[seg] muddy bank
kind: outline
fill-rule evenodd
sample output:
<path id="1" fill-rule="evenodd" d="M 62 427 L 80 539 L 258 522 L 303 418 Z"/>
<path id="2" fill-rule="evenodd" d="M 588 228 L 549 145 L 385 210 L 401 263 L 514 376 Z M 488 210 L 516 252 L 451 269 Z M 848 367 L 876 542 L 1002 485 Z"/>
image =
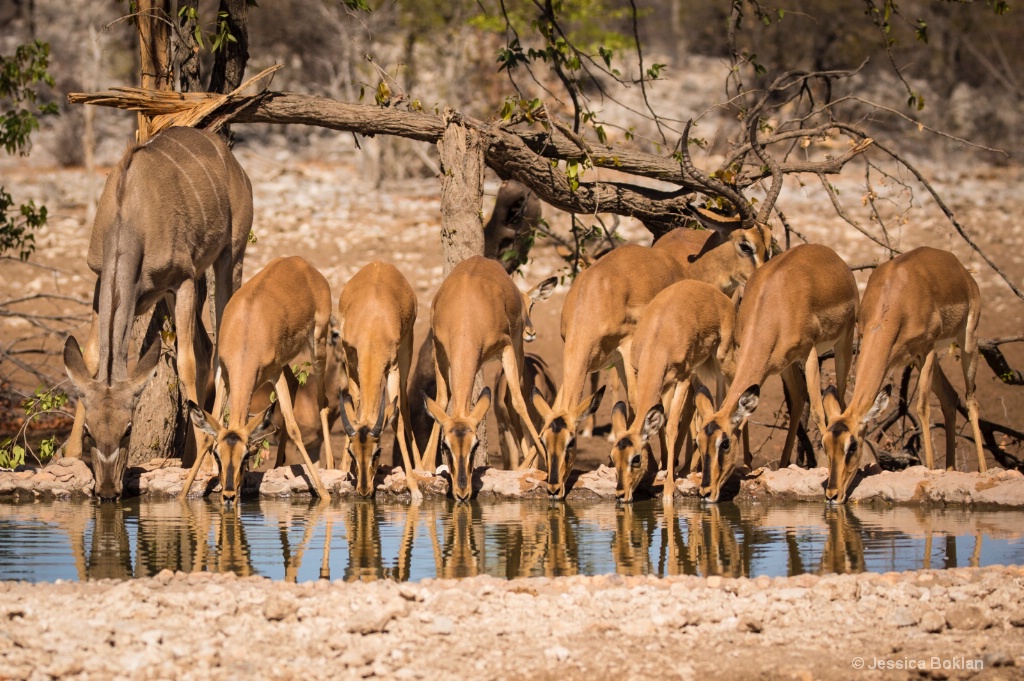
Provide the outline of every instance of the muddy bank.
<path id="1" fill-rule="evenodd" d="M 896 472 L 868 469 L 860 478 L 850 498 L 854 502 L 880 502 L 900 504 L 949 505 L 1024 508 L 1024 473 L 994 468 L 983 474 L 932 470 L 919 466 Z M 0 498 L 66 498 L 90 495 L 94 486 L 90 470 L 79 460 L 61 459 L 38 471 L 0 472 Z M 762 468 L 735 478 L 732 485 L 736 500 L 761 500 L 772 499 L 824 501 L 823 486 L 828 471 L 824 468 L 805 470 L 793 466 L 778 471 Z M 546 496 L 543 471 L 514 471 L 486 468 L 475 471 L 474 488 L 480 498 L 526 498 Z M 156 498 L 175 497 L 180 493 L 187 471 L 177 466 L 177 459 L 157 460 L 129 471 L 125 493 Z M 247 475 L 243 490 L 245 494 L 268 498 L 310 495 L 309 483 L 300 465 Z M 615 498 L 615 470 L 602 466 L 596 470 L 572 475 L 570 499 Z M 380 467 L 377 478 L 378 494 L 393 496 L 409 495 L 404 471 Z M 445 496 L 448 492 L 448 478 L 442 467 L 440 475 L 415 473 L 424 497 Z M 333 496 L 354 495 L 353 484 L 339 471 L 319 470 L 321 477 Z M 700 477 L 696 474 L 676 481 L 676 497 L 696 497 Z M 196 497 L 216 490 L 216 483 L 209 472 L 200 472 L 189 495 Z M 660 478 L 645 489 L 647 494 L 656 495 L 661 493 Z"/>
<path id="2" fill-rule="evenodd" d="M 756 669 L 766 678 L 977 679 L 1020 678 L 1024 657 L 1024 571 L 1017 567 L 899 573 L 744 579 L 685 577 L 660 578 L 609 576 L 505 581 L 488 577 L 418 583 L 317 581 L 299 585 L 226 575 L 165 573 L 141 580 L 46 584 L 0 583 L 0 666 L 4 678 L 214 678 L 480 678 L 593 679 L 599 678 L 750 679 Z M 925 665 L 926 674 L 905 667 Z M 904 669 L 870 669 L 881 664 Z"/>

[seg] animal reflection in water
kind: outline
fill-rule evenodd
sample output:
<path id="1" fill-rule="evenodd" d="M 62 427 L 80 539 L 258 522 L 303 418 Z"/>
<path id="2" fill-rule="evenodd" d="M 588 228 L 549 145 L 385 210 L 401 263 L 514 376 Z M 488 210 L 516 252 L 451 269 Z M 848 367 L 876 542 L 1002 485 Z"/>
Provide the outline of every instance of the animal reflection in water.
<path id="1" fill-rule="evenodd" d="M 229 572 L 242 576 L 276 573 L 279 565 L 286 581 L 296 582 L 309 553 L 320 560 L 319 573 L 304 570 L 303 577 L 352 581 L 407 580 L 426 577 L 459 578 L 487 574 L 498 577 L 561 576 L 615 572 L 624 575 L 718 575 L 735 577 L 756 575 L 769 554 L 777 574 L 860 572 L 870 568 L 868 555 L 895 554 L 909 535 L 875 522 L 864 524 L 852 507 L 840 506 L 786 509 L 721 505 L 623 504 L 613 508 L 602 504 L 496 503 L 491 504 L 446 502 L 400 506 L 361 500 L 339 504 L 323 501 L 300 504 L 264 502 L 242 514 L 209 502 L 174 504 L 92 504 L 53 517 L 69 539 L 78 579 L 149 577 L 163 570 Z M 913 551 L 918 567 L 958 567 L 958 543 L 973 542 L 968 565 L 981 565 L 982 531 L 980 524 L 966 538 L 945 531 L 957 518 L 936 521 L 923 511 L 906 511 L 891 520 L 922 540 Z"/>

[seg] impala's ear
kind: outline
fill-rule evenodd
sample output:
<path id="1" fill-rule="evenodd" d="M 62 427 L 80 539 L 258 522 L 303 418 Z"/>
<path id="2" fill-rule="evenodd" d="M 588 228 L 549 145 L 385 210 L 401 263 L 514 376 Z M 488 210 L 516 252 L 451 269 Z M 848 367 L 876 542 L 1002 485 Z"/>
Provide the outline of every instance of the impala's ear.
<path id="1" fill-rule="evenodd" d="M 65 344 L 63 353 L 66 372 L 74 384 L 79 388 L 87 384 L 92 378 L 86 367 L 81 349 L 77 341 L 74 336 L 68 336 Z"/>
<path id="2" fill-rule="evenodd" d="M 645 442 L 649 442 L 664 426 L 666 422 L 666 417 L 662 405 L 659 404 L 652 407 L 646 415 L 641 433 L 642 438 Z"/>
<path id="3" fill-rule="evenodd" d="M 257 414 L 245 425 L 250 434 L 248 440 L 249 444 L 259 441 L 276 430 L 273 420 L 277 402 L 275 401 L 268 406 L 262 414 Z"/>
<path id="4" fill-rule="evenodd" d="M 446 414 L 445 410 L 440 407 L 435 401 L 424 394 L 424 402 L 426 410 L 433 420 L 439 424 L 443 428 L 447 430 L 450 426 L 452 422 L 451 418 Z"/>
<path id="5" fill-rule="evenodd" d="M 715 407 L 713 398 L 707 386 L 701 384 L 696 387 L 694 395 L 694 401 L 696 410 L 703 422 L 710 421 L 715 412 Z"/>
<path id="6" fill-rule="evenodd" d="M 187 402 L 187 409 L 193 425 L 209 437 L 215 440 L 217 438 L 219 428 L 215 418 L 206 412 L 189 399 Z"/>
<path id="7" fill-rule="evenodd" d="M 885 386 L 881 392 L 877 396 L 871 408 L 865 416 L 861 423 L 865 423 L 877 417 L 881 412 L 885 410 L 888 404 L 892 388 L 891 384 Z"/>
<path id="8" fill-rule="evenodd" d="M 532 390 L 531 395 L 532 403 L 543 421 L 547 421 L 552 411 L 550 407 L 544 399 L 539 389 L 535 386 Z"/>
<path id="9" fill-rule="evenodd" d="M 836 386 L 830 384 L 826 389 L 823 395 L 823 407 L 826 418 L 826 422 L 830 424 L 836 420 L 842 412 L 838 398 L 838 391 Z"/>
<path id="10" fill-rule="evenodd" d="M 737 229 L 742 227 L 742 219 L 738 216 L 730 216 L 722 215 L 706 209 L 687 204 L 686 208 L 688 215 L 696 220 L 707 229 L 716 231 L 725 235 L 730 233 Z"/>
<path id="11" fill-rule="evenodd" d="M 759 385 L 752 385 L 741 395 L 736 410 L 731 417 L 730 420 L 733 426 L 740 426 L 756 409 L 759 402 Z"/>
<path id="12" fill-rule="evenodd" d="M 590 398 L 586 399 L 577 407 L 576 414 L 576 420 L 579 421 L 592 415 L 597 411 L 601 403 L 606 387 L 602 385 Z"/>
<path id="13" fill-rule="evenodd" d="M 552 276 L 538 284 L 529 291 L 528 296 L 535 302 L 543 301 L 550 297 L 558 282 L 558 277 Z"/>
<path id="14" fill-rule="evenodd" d="M 624 401 L 619 401 L 612 407 L 612 433 L 616 439 L 620 439 L 626 432 L 628 428 L 627 423 L 627 407 Z"/>
<path id="15" fill-rule="evenodd" d="M 477 424 L 484 419 L 491 402 L 491 392 L 489 387 L 485 387 L 481 392 L 475 405 L 469 415 L 469 419 L 472 423 Z"/>

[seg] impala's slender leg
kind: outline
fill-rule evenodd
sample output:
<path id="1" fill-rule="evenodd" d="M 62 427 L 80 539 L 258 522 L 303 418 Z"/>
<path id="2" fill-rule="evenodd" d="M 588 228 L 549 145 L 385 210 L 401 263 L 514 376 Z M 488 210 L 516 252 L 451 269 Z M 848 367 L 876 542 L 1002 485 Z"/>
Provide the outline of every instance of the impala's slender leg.
<path id="1" fill-rule="evenodd" d="M 330 328 L 322 328 L 316 325 L 311 340 L 310 354 L 313 360 L 312 367 L 317 389 L 317 404 L 322 431 L 323 440 L 321 461 L 328 470 L 333 470 L 335 466 L 334 458 L 330 440 L 330 427 L 328 421 L 329 408 L 326 391 L 327 337 Z"/>
<path id="2" fill-rule="evenodd" d="M 780 463 L 780 470 L 790 465 L 804 403 L 807 397 L 806 390 L 806 384 L 799 375 L 799 371 L 796 364 L 792 364 L 780 373 L 790 397 L 789 414 L 789 426 Z"/>
<path id="3" fill-rule="evenodd" d="M 397 424 L 402 442 L 412 447 L 411 455 L 409 455 L 407 447 L 402 456 L 410 456 L 414 467 L 422 470 L 422 456 L 410 429 L 410 413 L 408 390 L 408 383 L 413 354 L 413 336 L 411 332 L 400 343 L 397 357 L 399 408 L 399 416 Z"/>
<path id="4" fill-rule="evenodd" d="M 934 467 L 934 460 L 933 449 L 931 440 L 930 403 L 931 389 L 933 378 L 936 352 L 932 347 L 925 357 L 921 368 L 919 377 L 917 410 L 921 431 L 921 439 L 925 449 L 926 466 L 930 469 Z"/>
<path id="5" fill-rule="evenodd" d="M 588 415 L 580 424 L 579 435 L 582 437 L 591 437 L 596 424 L 596 415 Z M 591 373 L 589 377 L 591 395 L 598 390 L 602 369 Z"/>
<path id="6" fill-rule="evenodd" d="M 690 426 L 694 420 L 695 408 L 693 398 L 694 390 L 692 380 L 687 382 L 680 400 L 682 404 L 679 421 L 677 425 L 675 450 L 677 458 L 681 448 L 683 452 L 683 465 L 680 473 L 685 477 L 689 475 L 692 463 L 693 441 L 690 436 Z M 678 435 L 682 433 L 682 439 Z"/>
<path id="7" fill-rule="evenodd" d="M 666 475 L 664 485 L 663 501 L 670 504 L 673 500 L 674 490 L 675 470 L 680 440 L 679 435 L 682 425 L 682 432 L 687 432 L 689 428 L 689 421 L 692 416 L 692 410 L 686 415 L 686 405 L 692 402 L 692 392 L 689 379 L 677 383 L 672 391 L 672 394 L 666 427 L 663 429 L 666 433 L 665 443 L 667 456 Z M 682 423 L 685 415 L 685 425 Z"/>
<path id="8" fill-rule="evenodd" d="M 965 385 L 965 399 L 975 441 L 975 446 L 979 472 L 986 473 L 987 467 L 979 422 L 979 415 L 978 402 L 975 394 L 976 384 L 976 375 L 979 357 L 977 337 L 977 328 L 980 318 L 979 304 L 972 301 L 968 313 L 968 318 L 960 342 L 962 349 L 961 362 Z"/>
<path id="9" fill-rule="evenodd" d="M 320 478 L 317 468 L 313 465 L 302 441 L 301 431 L 296 423 L 287 379 L 283 370 L 275 383 L 275 389 L 287 432 L 300 452 L 304 461 L 314 489 L 320 498 L 329 498 L 329 493 Z"/>
<path id="10" fill-rule="evenodd" d="M 447 381 L 449 373 L 449 364 L 444 349 L 435 337 L 433 340 L 435 361 L 436 402 L 441 409 L 447 409 L 449 399 Z M 430 466 L 431 472 L 437 465 L 437 458 L 440 432 L 440 424 L 435 421 L 431 429 L 431 433 L 424 454 Z"/>
<path id="11" fill-rule="evenodd" d="M 513 337 L 511 344 L 502 349 L 501 361 L 502 367 L 506 375 L 508 388 L 514 410 L 526 427 L 533 439 L 534 447 L 528 452 L 524 452 L 524 469 L 533 467 L 537 454 L 537 448 L 541 446 L 541 440 L 532 421 L 529 416 L 521 389 L 522 343 L 522 339 Z"/>
<path id="12" fill-rule="evenodd" d="M 628 338 L 620 343 L 618 350 L 620 355 L 620 363 L 621 369 L 620 376 L 623 380 L 626 392 L 626 402 L 629 407 L 629 422 L 636 418 L 637 401 L 637 375 L 636 368 L 632 366 L 630 359 L 632 343 L 632 338 Z"/>
<path id="13" fill-rule="evenodd" d="M 956 469 L 956 449 L 955 436 L 957 395 L 937 361 L 933 367 L 933 378 L 932 389 L 938 398 L 943 416 L 945 435 L 945 463 L 946 469 L 951 471 Z"/>
<path id="14" fill-rule="evenodd" d="M 659 428 L 659 441 L 662 457 L 658 467 L 668 467 L 670 462 L 668 451 L 669 451 L 667 427 Z M 675 386 L 669 386 L 662 391 L 661 399 L 661 403 L 667 415 L 671 414 L 672 402 L 675 392 Z"/>
<path id="15" fill-rule="evenodd" d="M 846 388 L 853 361 L 853 350 L 855 330 L 853 325 L 836 340 L 834 347 L 837 395 L 841 410 L 846 411 Z"/>
<path id="16" fill-rule="evenodd" d="M 402 456 L 406 474 L 407 485 L 414 500 L 421 499 L 422 495 L 418 488 L 418 484 L 413 474 L 413 466 L 406 440 L 405 420 L 402 415 L 402 409 L 401 405 L 402 399 L 405 395 L 405 391 L 401 390 L 400 369 L 396 366 L 391 369 L 387 376 L 388 400 L 392 400 L 395 396 L 399 396 L 399 412 L 397 422 L 394 430 L 396 439 Z"/>

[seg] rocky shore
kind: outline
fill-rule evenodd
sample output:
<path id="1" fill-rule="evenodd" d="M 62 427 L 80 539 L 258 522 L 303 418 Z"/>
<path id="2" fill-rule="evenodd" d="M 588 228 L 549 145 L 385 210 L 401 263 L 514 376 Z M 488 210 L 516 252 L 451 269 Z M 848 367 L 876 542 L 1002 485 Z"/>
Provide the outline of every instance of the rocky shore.
<path id="1" fill-rule="evenodd" d="M 224 574 L 163 572 L 150 579 L 47 584 L 0 583 L 0 679 L 73 678 L 201 679 L 205 678 L 572 679 L 639 678 L 680 679 L 834 679 L 1021 679 L 1024 662 L 1024 568 L 993 568 L 896 573 L 759 578 L 598 576 L 504 581 L 490 577 L 410 583 L 322 581 L 294 584 Z"/>
<path id="2" fill-rule="evenodd" d="M 852 503 L 874 501 L 899 504 L 956 505 L 995 508 L 1024 508 L 1024 473 L 994 468 L 983 474 L 932 470 L 919 466 L 896 472 L 868 469 L 858 482 L 851 496 Z M 0 473 L 0 499 L 63 498 L 91 495 L 93 482 L 90 470 L 78 459 L 60 459 L 42 469 Z M 824 468 L 806 470 L 793 466 L 781 470 L 759 469 L 733 479 L 736 500 L 760 500 L 771 499 L 824 501 L 823 484 L 828 472 Z M 546 496 L 543 472 L 535 470 L 515 471 L 486 468 L 476 470 L 473 485 L 479 497 L 522 498 Z M 129 471 L 126 487 L 127 495 L 144 495 L 154 498 L 173 498 L 180 493 L 187 473 L 175 459 L 157 460 Z M 299 465 L 247 475 L 242 493 L 268 498 L 310 495 L 309 484 Z M 571 475 L 570 499 L 615 498 L 615 475 L 612 469 L 601 465 L 597 470 Z M 381 467 L 377 478 L 379 494 L 398 496 L 409 494 L 404 471 Z M 442 468 L 439 475 L 415 473 L 424 497 L 445 496 L 448 492 L 448 479 Z M 354 495 L 352 483 L 338 471 L 320 470 L 320 475 L 333 496 Z M 676 481 L 676 497 L 697 497 L 699 474 Z M 197 497 L 215 488 L 209 472 L 201 472 L 193 485 L 191 495 Z M 660 478 L 647 486 L 647 494 L 660 494 Z"/>

